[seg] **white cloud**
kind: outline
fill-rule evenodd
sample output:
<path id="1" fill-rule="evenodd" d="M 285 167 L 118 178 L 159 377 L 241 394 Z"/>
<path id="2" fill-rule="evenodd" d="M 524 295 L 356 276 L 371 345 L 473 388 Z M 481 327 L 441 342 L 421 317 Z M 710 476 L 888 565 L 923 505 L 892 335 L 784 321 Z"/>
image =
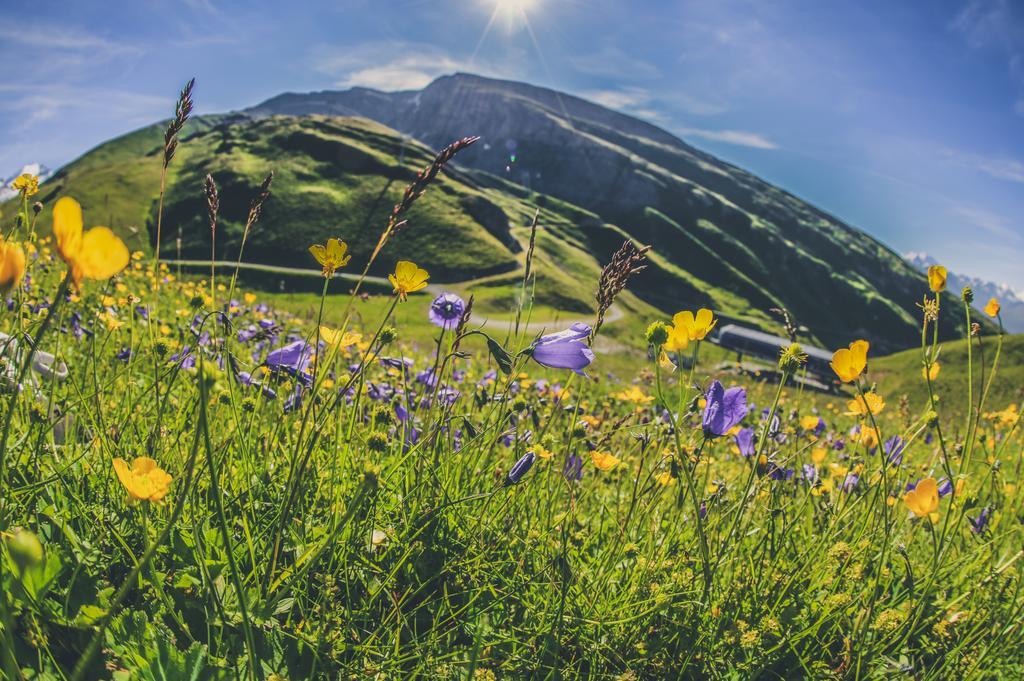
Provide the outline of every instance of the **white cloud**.
<path id="1" fill-rule="evenodd" d="M 779 149 L 778 145 L 762 135 L 754 132 L 734 130 L 713 130 L 694 128 L 683 128 L 676 131 L 684 137 L 689 136 L 711 141 L 768 150 Z"/>
<path id="2" fill-rule="evenodd" d="M 963 36 L 966 42 L 971 48 L 979 50 L 997 50 L 1003 53 L 1007 60 L 1009 75 L 1021 91 L 1013 106 L 1015 113 L 1024 116 L 1024 56 L 1024 13 L 1021 9 L 1024 5 L 1016 0 L 969 0 L 950 24 L 950 28 Z"/>
<path id="3" fill-rule="evenodd" d="M 650 95 L 648 91 L 641 88 L 630 87 L 622 89 L 606 90 L 584 90 L 576 93 L 581 97 L 597 103 L 608 108 L 624 110 L 630 109 L 647 104 L 650 100 Z"/>
<path id="4" fill-rule="evenodd" d="M 983 173 L 997 179 L 1024 184 L 1024 162 L 1010 157 L 1000 156 L 996 157 L 960 151 L 946 148 L 940 150 L 940 155 L 945 161 Z"/>

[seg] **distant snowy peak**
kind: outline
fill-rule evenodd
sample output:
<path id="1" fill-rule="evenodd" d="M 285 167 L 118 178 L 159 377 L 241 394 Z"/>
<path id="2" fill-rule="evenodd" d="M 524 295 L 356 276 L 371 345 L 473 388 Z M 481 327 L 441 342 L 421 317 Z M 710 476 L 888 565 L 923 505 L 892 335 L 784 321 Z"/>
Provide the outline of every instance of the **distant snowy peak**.
<path id="1" fill-rule="evenodd" d="M 1024 303 L 1024 293 L 1015 291 L 1010 285 L 1003 283 L 997 283 L 960 273 L 949 271 L 949 289 L 957 291 L 965 286 L 970 286 L 975 293 L 976 300 L 980 300 L 980 304 L 984 305 L 990 297 L 996 297 L 1002 302 L 1012 301 Z M 904 259 L 921 271 L 927 271 L 928 267 L 941 264 L 927 252 L 913 251 L 904 254 Z"/>
<path id="2" fill-rule="evenodd" d="M 38 176 L 40 183 L 48 179 L 53 175 L 53 171 L 39 163 L 31 163 L 22 167 L 22 169 L 6 178 L 0 184 L 0 202 L 8 200 L 18 193 L 10 187 L 11 183 L 19 176 L 23 174 L 29 174 Z"/>

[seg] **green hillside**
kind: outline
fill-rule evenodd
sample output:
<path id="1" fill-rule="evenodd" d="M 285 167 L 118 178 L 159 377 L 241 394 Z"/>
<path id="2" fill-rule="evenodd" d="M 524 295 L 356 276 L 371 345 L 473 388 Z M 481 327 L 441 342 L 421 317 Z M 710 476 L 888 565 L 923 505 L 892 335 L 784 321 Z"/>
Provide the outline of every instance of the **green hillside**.
<path id="1" fill-rule="evenodd" d="M 889 402 L 896 406 L 901 395 L 908 395 L 912 409 L 918 409 L 926 404 L 927 391 L 922 374 L 921 352 L 918 348 L 875 359 L 870 362 L 870 377 L 877 383 Z M 997 373 L 990 390 L 985 408 L 986 412 L 1004 409 L 1008 404 L 1020 402 L 1024 396 L 1024 334 L 1004 336 Z M 968 382 L 967 343 L 963 340 L 943 343 L 939 359 L 941 369 L 934 385 L 944 413 L 965 414 Z M 972 362 L 974 386 L 973 398 L 977 400 L 983 379 L 988 382 L 997 346 L 997 337 L 985 336 L 980 351 L 976 340 L 972 350 Z"/>

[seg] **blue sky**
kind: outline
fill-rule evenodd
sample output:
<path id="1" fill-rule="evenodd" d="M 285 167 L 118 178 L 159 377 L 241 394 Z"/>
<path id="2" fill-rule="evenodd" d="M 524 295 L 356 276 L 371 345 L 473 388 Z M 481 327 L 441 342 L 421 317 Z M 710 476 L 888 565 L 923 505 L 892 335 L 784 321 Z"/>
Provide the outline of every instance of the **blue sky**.
<path id="1" fill-rule="evenodd" d="M 527 81 L 572 92 L 653 121 L 697 146 L 748 169 L 881 238 L 898 251 L 924 250 L 955 270 L 1024 288 L 1024 2 L 1017 0 L 828 1 L 804 0 L 346 0 L 282 3 L 209 0 L 16 3 L 0 0 L 0 176 L 36 160 L 55 168 L 108 138 L 170 115 L 177 89 L 195 75 L 197 112 L 217 112 L 248 106 L 278 93 L 366 85 L 387 90 L 420 87 L 439 74 L 463 71 Z"/>

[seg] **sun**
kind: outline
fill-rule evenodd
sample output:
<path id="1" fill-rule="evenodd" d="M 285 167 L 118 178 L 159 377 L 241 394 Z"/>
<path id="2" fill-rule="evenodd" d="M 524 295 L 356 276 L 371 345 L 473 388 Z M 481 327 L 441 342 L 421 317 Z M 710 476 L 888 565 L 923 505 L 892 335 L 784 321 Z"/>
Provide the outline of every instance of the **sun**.
<path id="1" fill-rule="evenodd" d="M 536 8 L 540 0 L 490 0 L 493 8 L 492 22 L 500 22 L 508 31 L 528 25 L 528 12 Z"/>

